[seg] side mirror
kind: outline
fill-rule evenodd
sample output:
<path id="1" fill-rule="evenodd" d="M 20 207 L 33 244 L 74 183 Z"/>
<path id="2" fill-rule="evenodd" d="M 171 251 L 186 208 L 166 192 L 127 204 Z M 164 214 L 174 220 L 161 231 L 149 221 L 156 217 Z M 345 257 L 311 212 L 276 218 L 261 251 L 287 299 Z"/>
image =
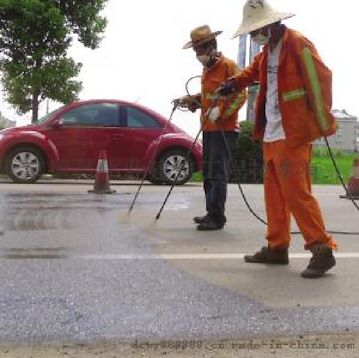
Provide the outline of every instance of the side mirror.
<path id="1" fill-rule="evenodd" d="M 62 127 L 64 122 L 62 118 L 61 118 L 57 120 L 52 124 L 52 126 L 54 129 L 58 129 Z"/>

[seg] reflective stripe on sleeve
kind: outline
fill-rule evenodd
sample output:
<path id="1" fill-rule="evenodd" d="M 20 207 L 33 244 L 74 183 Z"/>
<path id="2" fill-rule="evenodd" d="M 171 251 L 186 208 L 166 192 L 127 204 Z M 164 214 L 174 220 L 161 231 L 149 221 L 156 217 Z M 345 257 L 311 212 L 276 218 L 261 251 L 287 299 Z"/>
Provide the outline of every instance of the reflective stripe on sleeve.
<path id="1" fill-rule="evenodd" d="M 240 93 L 238 97 L 232 102 L 227 110 L 226 109 L 225 116 L 227 117 L 231 116 L 233 114 L 241 107 L 244 102 L 246 98 L 246 97 L 245 93 Z"/>
<path id="2" fill-rule="evenodd" d="M 303 53 L 303 57 L 305 65 L 307 70 L 310 83 L 314 96 L 315 105 L 315 109 L 317 116 L 320 128 L 324 131 L 330 127 L 330 124 L 325 114 L 325 111 L 323 99 L 322 92 L 318 75 L 314 61 L 313 56 L 309 48 L 304 48 Z"/>
<path id="3" fill-rule="evenodd" d="M 290 101 L 304 97 L 305 97 L 307 92 L 306 92 L 304 88 L 300 88 L 295 90 L 283 93 L 283 99 L 285 102 Z"/>

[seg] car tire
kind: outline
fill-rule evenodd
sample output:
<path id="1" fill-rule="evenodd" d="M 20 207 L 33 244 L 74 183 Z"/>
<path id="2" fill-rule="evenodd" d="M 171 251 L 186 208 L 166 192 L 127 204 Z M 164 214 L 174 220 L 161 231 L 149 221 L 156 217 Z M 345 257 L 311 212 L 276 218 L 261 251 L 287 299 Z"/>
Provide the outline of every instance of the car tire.
<path id="1" fill-rule="evenodd" d="M 163 183 L 172 185 L 174 182 L 178 173 L 178 171 L 184 160 L 182 171 L 177 180 L 175 185 L 182 185 L 186 183 L 192 177 L 194 170 L 194 164 L 191 158 L 186 158 L 187 154 L 186 151 L 182 150 L 174 149 L 175 150 L 170 150 L 161 155 L 160 159 L 158 162 L 156 170 L 156 176 L 157 180 Z"/>
<path id="2" fill-rule="evenodd" d="M 156 185 L 160 185 L 167 184 L 164 181 L 157 178 L 153 175 L 148 175 L 146 179 L 152 184 Z"/>
<path id="3" fill-rule="evenodd" d="M 10 177 L 13 182 L 20 183 L 33 183 L 37 181 L 42 175 L 44 171 L 45 167 L 45 160 L 43 154 L 38 150 L 32 147 L 26 146 L 16 148 L 9 152 L 6 158 L 5 167 L 6 174 Z"/>

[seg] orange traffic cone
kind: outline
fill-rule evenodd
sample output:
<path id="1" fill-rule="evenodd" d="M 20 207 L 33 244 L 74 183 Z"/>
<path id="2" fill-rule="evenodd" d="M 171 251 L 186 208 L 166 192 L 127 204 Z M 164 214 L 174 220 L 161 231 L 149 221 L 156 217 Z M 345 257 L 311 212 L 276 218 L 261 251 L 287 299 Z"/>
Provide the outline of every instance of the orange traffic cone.
<path id="1" fill-rule="evenodd" d="M 97 167 L 94 186 L 94 188 L 95 189 L 87 191 L 90 193 L 105 194 L 111 194 L 116 192 L 117 191 L 113 190 L 110 189 L 109 178 L 108 165 L 106 151 L 102 149 L 99 153 L 99 157 Z"/>
<path id="2" fill-rule="evenodd" d="M 349 181 L 347 189 L 352 198 L 357 199 L 359 199 L 359 158 L 353 161 L 353 174 Z M 347 195 L 343 195 L 342 198 L 349 198 L 349 196 Z"/>

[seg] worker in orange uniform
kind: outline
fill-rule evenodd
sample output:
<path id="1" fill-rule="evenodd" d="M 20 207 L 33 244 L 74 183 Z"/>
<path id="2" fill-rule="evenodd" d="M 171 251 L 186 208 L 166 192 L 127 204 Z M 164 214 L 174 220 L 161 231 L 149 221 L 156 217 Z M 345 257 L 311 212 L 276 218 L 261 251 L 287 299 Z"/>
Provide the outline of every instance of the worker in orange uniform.
<path id="1" fill-rule="evenodd" d="M 218 93 L 225 94 L 241 91 L 255 81 L 259 81 L 260 89 L 257 99 L 254 138 L 263 141 L 263 151 L 265 167 L 264 186 L 268 228 L 266 236 L 268 244 L 255 254 L 245 256 L 245 262 L 271 264 L 288 264 L 288 248 L 290 244 L 290 214 L 294 217 L 305 239 L 305 248 L 312 252 L 312 257 L 308 266 L 301 275 L 306 278 L 318 278 L 335 265 L 333 251 L 337 246 L 335 240 L 326 232 L 322 214 L 317 201 L 312 194 L 310 169 L 312 146 L 311 142 L 323 136 L 333 135 L 338 127 L 331 112 L 331 71 L 325 66 L 312 43 L 300 33 L 286 27 L 280 21 L 295 15 L 276 11 L 264 0 L 247 0 L 243 10 L 243 20 L 234 37 L 249 33 L 253 41 L 265 47 L 254 59 L 252 64 L 220 86 Z"/>
<path id="2" fill-rule="evenodd" d="M 193 48 L 197 58 L 203 66 L 201 93 L 193 96 L 188 95 L 179 99 L 180 104 L 187 106 L 193 111 L 201 108 L 201 124 L 203 132 L 203 183 L 206 200 L 206 215 L 194 217 L 198 230 L 221 230 L 226 222 L 225 205 L 227 194 L 227 185 L 229 173 L 230 151 L 235 147 L 239 130 L 238 111 L 246 101 L 246 92 L 242 91 L 239 95 L 237 94 L 227 97 L 218 98 L 215 92 L 219 85 L 228 78 L 240 72 L 235 62 L 225 57 L 218 51 L 216 37 L 223 31 L 212 32 L 208 24 L 195 28 L 191 33 L 191 40 L 184 45 L 184 49 Z"/>

